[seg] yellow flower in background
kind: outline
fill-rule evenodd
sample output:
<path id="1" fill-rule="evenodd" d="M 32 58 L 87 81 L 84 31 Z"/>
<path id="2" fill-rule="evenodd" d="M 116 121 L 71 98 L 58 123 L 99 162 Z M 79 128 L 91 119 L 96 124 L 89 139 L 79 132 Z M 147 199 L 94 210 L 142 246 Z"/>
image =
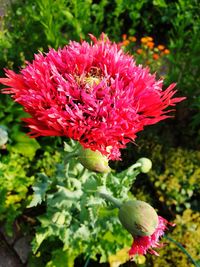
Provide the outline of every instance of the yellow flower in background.
<path id="1" fill-rule="evenodd" d="M 148 42 L 148 38 L 147 37 L 143 37 L 139 40 L 141 40 L 141 43 L 146 44 Z"/>
<path id="2" fill-rule="evenodd" d="M 153 38 L 149 36 L 146 37 L 147 41 L 151 42 L 152 40 L 153 42 Z"/>
<path id="3" fill-rule="evenodd" d="M 145 44 L 149 42 L 152 42 L 153 40 L 153 38 L 149 36 L 145 36 L 147 37 L 143 37 L 139 40 L 141 40 L 141 43 Z"/>

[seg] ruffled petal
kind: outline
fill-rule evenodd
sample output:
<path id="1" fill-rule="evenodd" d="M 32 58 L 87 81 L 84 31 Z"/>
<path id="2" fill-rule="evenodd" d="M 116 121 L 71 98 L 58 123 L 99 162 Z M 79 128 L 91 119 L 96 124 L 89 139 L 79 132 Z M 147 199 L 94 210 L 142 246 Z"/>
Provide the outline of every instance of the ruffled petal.
<path id="1" fill-rule="evenodd" d="M 151 236 L 140 236 L 134 237 L 134 240 L 131 248 L 129 252 L 129 254 L 131 258 L 138 254 L 142 254 L 143 255 L 147 253 L 148 252 L 157 256 L 159 255 L 154 249 L 154 248 L 158 248 L 163 246 L 163 244 L 161 243 L 159 243 L 159 239 L 163 236 L 168 224 L 170 224 L 168 221 L 160 216 L 158 216 L 159 220 L 159 222 L 158 226 L 155 231 Z"/>

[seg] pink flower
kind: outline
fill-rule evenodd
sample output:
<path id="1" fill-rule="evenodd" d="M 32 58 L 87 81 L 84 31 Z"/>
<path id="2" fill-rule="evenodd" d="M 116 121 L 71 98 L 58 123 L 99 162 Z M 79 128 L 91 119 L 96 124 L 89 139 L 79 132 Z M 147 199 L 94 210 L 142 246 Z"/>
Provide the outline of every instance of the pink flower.
<path id="1" fill-rule="evenodd" d="M 152 235 L 148 236 L 138 236 L 134 237 L 134 240 L 131 248 L 129 252 L 130 257 L 133 257 L 138 254 L 145 254 L 148 252 L 150 253 L 158 256 L 159 254 L 152 248 L 158 248 L 163 246 L 163 243 L 159 244 L 159 238 L 163 236 L 169 222 L 165 219 L 160 216 L 158 216 L 159 220 L 159 223 L 155 231 Z"/>
<path id="2" fill-rule="evenodd" d="M 169 117 L 167 107 L 173 106 L 185 98 L 172 98 L 176 91 L 174 90 L 175 84 L 171 84 L 165 91 L 162 90 L 163 80 L 156 80 L 155 75 L 150 74 L 148 68 L 142 68 L 142 66 L 136 66 L 132 56 L 124 53 L 117 44 L 111 42 L 103 33 L 98 41 L 92 34 L 91 37 L 93 43 L 88 44 L 85 40 L 82 43 L 70 42 L 69 45 L 57 51 L 51 48 L 48 53 L 44 55 L 40 53 L 34 56 L 36 58 L 17 74 L 10 70 L 6 70 L 7 78 L 1 78 L 0 83 L 10 87 L 3 90 L 4 93 L 11 94 L 14 100 L 23 106 L 25 111 L 32 117 L 23 119 L 28 125 L 31 130 L 29 134 L 33 137 L 42 136 L 64 136 L 72 138 L 79 141 L 84 147 L 99 151 L 111 159 L 120 159 L 120 149 L 125 147 L 128 142 L 134 142 L 136 135 L 139 131 L 143 130 L 144 126 L 154 124 Z"/>

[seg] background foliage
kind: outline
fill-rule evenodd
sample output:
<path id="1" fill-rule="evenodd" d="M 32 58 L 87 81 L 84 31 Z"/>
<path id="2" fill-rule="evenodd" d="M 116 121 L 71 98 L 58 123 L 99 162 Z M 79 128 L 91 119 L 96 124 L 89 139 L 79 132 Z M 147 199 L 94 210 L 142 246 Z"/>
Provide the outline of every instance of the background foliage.
<path id="1" fill-rule="evenodd" d="M 163 43 L 171 52 L 163 62 L 153 60 L 149 67 L 154 71 L 165 76 L 166 85 L 172 82 L 177 82 L 177 88 L 180 95 L 187 96 L 187 101 L 179 105 L 176 118 L 170 121 L 166 121 L 150 128 L 139 135 L 136 147 L 131 145 L 123 153 L 123 161 L 119 163 L 110 163 L 119 173 L 135 162 L 140 156 L 147 156 L 153 160 L 153 169 L 148 175 L 141 175 L 133 185 L 132 192 L 136 197 L 152 203 L 162 215 L 170 220 L 176 220 L 177 226 L 171 234 L 173 238 L 182 243 L 196 260 L 200 258 L 200 253 L 196 236 L 199 226 L 199 208 L 197 200 L 199 199 L 200 156 L 199 152 L 200 146 L 200 93 L 199 88 L 200 80 L 200 4 L 198 0 L 178 0 L 174 1 L 160 0 L 144 0 L 140 1 L 120 0 L 111 1 L 105 0 L 39 0 L 16 0 L 6 8 L 5 16 L 1 16 L 0 25 L 0 72 L 2 77 L 4 67 L 18 70 L 19 66 L 24 66 L 24 60 L 33 60 L 33 55 L 39 51 L 48 51 L 48 47 L 58 48 L 68 43 L 70 39 L 77 40 L 88 38 L 88 33 L 92 33 L 97 36 L 103 31 L 114 41 L 123 42 L 122 34 L 138 38 L 129 50 L 138 61 L 142 59 L 136 50 L 141 48 L 140 38 L 146 36 L 152 36 L 156 46 Z M 0 109 L 0 124 L 8 133 L 8 142 L 1 146 L 0 171 L 0 221 L 11 235 L 13 220 L 22 222 L 21 227 L 23 229 L 24 216 L 34 218 L 26 229 L 32 235 L 37 234 L 32 244 L 36 253 L 29 256 L 32 266 L 40 265 L 49 267 L 60 266 L 64 260 L 71 266 L 75 257 L 77 266 L 83 264 L 89 254 L 98 261 L 101 253 L 101 261 L 107 261 L 109 255 L 113 254 L 124 246 L 130 245 L 130 239 L 116 223 L 111 226 L 106 209 L 102 208 L 102 223 L 110 230 L 103 232 L 98 227 L 94 241 L 88 234 L 88 229 L 82 229 L 80 225 L 75 224 L 73 231 L 77 230 L 77 234 L 72 239 L 73 257 L 69 257 L 67 250 L 71 228 L 67 226 L 70 220 L 69 215 L 63 205 L 69 205 L 69 198 L 65 204 L 61 186 L 65 186 L 65 174 L 61 173 L 62 159 L 64 153 L 62 149 L 63 142 L 62 138 L 40 138 L 36 140 L 30 139 L 24 135 L 27 131 L 19 120 L 25 115 L 21 107 L 11 101 L 10 97 L 1 94 Z M 176 266 L 190 266 L 188 260 L 183 253 L 171 243 L 160 250 L 160 258 L 150 256 L 141 266 Z M 82 171 L 80 166 L 74 161 L 74 165 L 70 167 L 76 174 L 71 173 L 73 178 Z M 54 196 L 62 199 L 59 206 Z M 89 203 L 87 209 L 91 208 L 90 216 L 94 215 Z M 119 234 L 115 236 L 111 235 L 112 231 Z M 87 200 L 79 200 L 81 205 Z M 164 66 L 164 73 L 159 69 Z M 46 236 L 39 234 L 45 231 Z M 89 231 L 94 228 L 90 224 Z M 64 222 L 65 228 L 60 227 Z M 92 203 L 94 199 L 86 201 Z"/>

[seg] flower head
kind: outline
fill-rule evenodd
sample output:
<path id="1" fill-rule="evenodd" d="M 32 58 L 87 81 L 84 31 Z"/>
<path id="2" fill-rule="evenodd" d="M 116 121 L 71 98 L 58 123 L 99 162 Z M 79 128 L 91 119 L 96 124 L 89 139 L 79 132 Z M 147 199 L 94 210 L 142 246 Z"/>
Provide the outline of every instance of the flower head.
<path id="1" fill-rule="evenodd" d="M 143 54 L 143 49 L 140 48 L 136 50 L 137 54 Z"/>
<path id="2" fill-rule="evenodd" d="M 122 37 L 123 40 L 126 40 L 127 38 L 127 34 L 123 34 Z"/>
<path id="3" fill-rule="evenodd" d="M 170 54 L 170 50 L 169 49 L 165 49 L 164 52 L 164 54 L 167 54 L 165 55 Z"/>
<path id="4" fill-rule="evenodd" d="M 143 130 L 144 126 L 154 124 L 161 120 L 169 117 L 167 107 L 173 106 L 184 98 L 173 98 L 175 84 L 171 84 L 165 91 L 162 90 L 163 80 L 156 80 L 155 75 L 150 74 L 148 68 L 144 68 L 140 65 L 136 66 L 135 62 L 132 56 L 124 53 L 117 44 L 112 43 L 103 33 L 98 41 L 92 34 L 91 37 L 93 43 L 89 43 L 85 41 L 79 43 L 71 41 L 65 48 L 56 50 L 52 49 L 46 54 L 38 53 L 32 63 L 27 63 L 26 67 L 17 74 L 10 70 L 6 70 L 7 78 L 1 78 L 0 83 L 10 87 L 3 90 L 4 93 L 11 94 L 15 101 L 22 105 L 25 111 L 32 117 L 23 119 L 28 125 L 31 130 L 30 134 L 32 137 L 43 136 L 66 136 L 78 141 L 85 147 L 95 151 L 97 150 L 111 159 L 120 159 L 120 149 L 126 147 L 127 142 L 134 141 L 138 132 Z"/>
<path id="5" fill-rule="evenodd" d="M 137 40 L 138 39 L 134 36 L 130 36 L 128 39 L 132 42 L 136 42 Z"/>
<path id="6" fill-rule="evenodd" d="M 164 50 L 165 48 L 165 46 L 163 45 L 159 45 L 157 46 L 158 50 Z"/>
<path id="7" fill-rule="evenodd" d="M 133 257 L 138 254 L 145 254 L 148 252 L 150 253 L 158 256 L 159 255 L 154 249 L 154 248 L 158 248 L 163 246 L 163 244 L 159 242 L 160 236 L 161 238 L 164 234 L 164 230 L 165 231 L 167 227 L 168 221 L 160 216 L 158 216 L 159 221 L 158 224 L 157 228 L 155 229 L 154 233 L 149 236 L 135 236 L 134 239 L 132 246 L 129 252 L 130 257 Z"/>
<path id="8" fill-rule="evenodd" d="M 149 42 L 148 41 L 146 45 L 151 49 L 153 49 L 154 45 L 155 45 L 154 42 L 150 41 Z"/>
<path id="9" fill-rule="evenodd" d="M 153 54 L 153 59 L 156 60 L 158 60 L 159 59 L 159 55 L 156 53 Z"/>
<path id="10" fill-rule="evenodd" d="M 130 43 L 130 41 L 126 39 L 126 41 L 125 39 L 122 43 L 123 46 L 128 46 Z"/>

